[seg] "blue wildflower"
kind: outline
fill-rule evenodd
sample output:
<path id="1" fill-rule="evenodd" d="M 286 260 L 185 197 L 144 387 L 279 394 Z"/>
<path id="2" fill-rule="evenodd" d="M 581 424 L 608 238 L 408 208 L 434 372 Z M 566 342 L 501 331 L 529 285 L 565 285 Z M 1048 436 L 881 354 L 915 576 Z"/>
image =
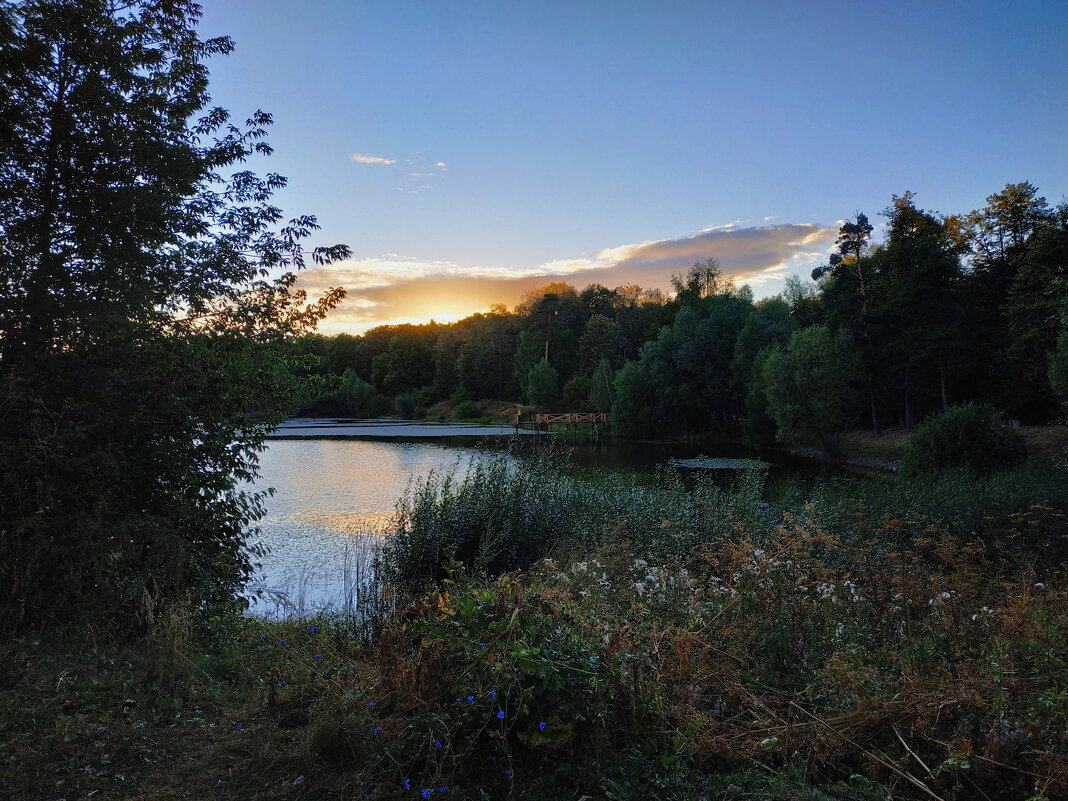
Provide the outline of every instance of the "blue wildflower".
<path id="1" fill-rule="evenodd" d="M 375 706 L 375 702 L 373 701 L 371 701 L 368 703 L 369 707 L 373 707 Z"/>
<path id="2" fill-rule="evenodd" d="M 240 723 L 236 725 L 236 729 L 239 731 L 243 730 L 244 729 L 243 724 L 240 724 Z"/>
<path id="3" fill-rule="evenodd" d="M 543 721 L 539 723 L 539 730 L 542 731 L 546 728 L 547 723 Z"/>
<path id="4" fill-rule="evenodd" d="M 315 660 L 316 659 L 321 659 L 321 654 L 318 653 L 314 655 Z"/>
<path id="5" fill-rule="evenodd" d="M 377 735 L 381 732 L 381 727 L 375 727 L 373 731 L 373 735 Z"/>
<path id="6" fill-rule="evenodd" d="M 326 676 L 327 675 L 329 674 L 329 669 L 326 669 L 322 671 L 322 675 Z"/>
<path id="7" fill-rule="evenodd" d="M 497 695 L 497 694 L 495 690 L 491 690 L 493 691 L 490 691 L 490 695 L 491 699 L 495 699 Z"/>
<path id="8" fill-rule="evenodd" d="M 512 774 L 513 773 L 509 770 L 505 770 L 504 773 L 505 776 L 511 776 Z"/>
<path id="9" fill-rule="evenodd" d="M 468 702 L 473 702 L 474 700 L 474 696 L 470 695 L 466 697 Z"/>
<path id="10" fill-rule="evenodd" d="M 319 629 L 318 628 L 317 626 L 313 626 L 311 630 L 312 633 L 317 633 Z"/>
<path id="11" fill-rule="evenodd" d="M 480 649 L 484 649 L 486 647 L 484 643 L 479 643 L 478 646 Z"/>
<path id="12" fill-rule="evenodd" d="M 279 645 L 283 645 L 285 644 L 285 640 L 283 639 L 284 640 L 279 640 Z"/>
<path id="13" fill-rule="evenodd" d="M 422 798 L 430 798 L 431 796 L 432 791 L 428 789 L 423 789 L 421 793 Z"/>
<path id="14" fill-rule="evenodd" d="M 502 720 L 505 716 L 505 712 L 503 710 L 499 710 L 497 714 L 497 718 Z"/>
<path id="15" fill-rule="evenodd" d="M 442 744 L 439 740 L 434 742 L 434 747 L 439 749 L 442 748 Z"/>
<path id="16" fill-rule="evenodd" d="M 410 780 L 406 778 L 407 779 L 404 779 L 403 785 L 405 790 L 409 790 L 410 788 Z"/>
<path id="17" fill-rule="evenodd" d="M 260 638 L 261 641 L 265 641 L 265 635 L 261 635 Z"/>
<path id="18" fill-rule="evenodd" d="M 444 793 L 448 791 L 448 786 L 442 786 L 439 791 L 440 793 Z"/>
<path id="19" fill-rule="evenodd" d="M 277 686 L 279 687 L 283 687 L 285 684 L 285 682 L 280 680 L 280 681 L 277 682 Z"/>

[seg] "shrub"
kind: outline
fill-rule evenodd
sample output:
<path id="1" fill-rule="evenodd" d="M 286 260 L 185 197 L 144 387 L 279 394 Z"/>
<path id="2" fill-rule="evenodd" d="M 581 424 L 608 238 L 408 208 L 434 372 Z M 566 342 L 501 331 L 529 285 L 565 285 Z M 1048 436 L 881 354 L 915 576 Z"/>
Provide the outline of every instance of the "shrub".
<path id="1" fill-rule="evenodd" d="M 475 403 L 469 400 L 465 400 L 456 405 L 453 410 L 453 419 L 474 419 L 480 417 L 480 411 Z"/>
<path id="2" fill-rule="evenodd" d="M 910 476 L 931 475 L 947 470 L 960 469 L 972 475 L 985 475 L 1018 464 L 1024 456 L 1023 442 L 1017 433 L 1005 425 L 999 413 L 987 404 L 964 404 L 927 419 L 916 428 L 909 440 L 903 462 L 903 471 Z"/>

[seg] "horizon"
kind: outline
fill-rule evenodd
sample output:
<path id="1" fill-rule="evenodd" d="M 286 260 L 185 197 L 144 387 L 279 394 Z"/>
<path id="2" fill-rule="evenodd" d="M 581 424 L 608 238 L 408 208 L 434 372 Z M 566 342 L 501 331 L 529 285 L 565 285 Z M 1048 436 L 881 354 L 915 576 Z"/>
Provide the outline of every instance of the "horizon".
<path id="1" fill-rule="evenodd" d="M 201 35 L 231 34 L 237 51 L 210 63 L 213 98 L 240 120 L 259 107 L 274 114 L 273 158 L 253 167 L 282 173 L 291 181 L 277 199 L 287 215 L 316 214 L 322 243 L 344 241 L 355 251 L 353 260 L 303 272 L 299 284 L 313 295 L 330 286 L 345 286 L 350 296 L 320 327 L 326 333 L 358 333 L 382 324 L 454 321 L 499 304 L 513 306 L 525 290 L 554 281 L 668 289 L 671 276 L 708 257 L 718 258 L 725 273 L 760 297 L 778 293 L 786 275 L 805 276 L 827 257 L 842 219 L 862 210 L 877 224 L 892 195 L 915 191 L 919 206 L 947 214 L 969 212 L 1007 184 L 1030 180 L 1054 204 L 1063 199 L 1068 163 L 1068 106 L 1062 97 L 1068 66 L 1061 53 L 1068 6 L 1052 1 L 1009 10 L 994 2 L 973 4 L 964 17 L 956 9 L 913 2 L 882 6 L 841 3 L 694 4 L 584 3 L 533 7 L 480 0 L 438 7 L 411 2 L 321 2 L 295 16 L 281 0 L 206 3 Z"/>

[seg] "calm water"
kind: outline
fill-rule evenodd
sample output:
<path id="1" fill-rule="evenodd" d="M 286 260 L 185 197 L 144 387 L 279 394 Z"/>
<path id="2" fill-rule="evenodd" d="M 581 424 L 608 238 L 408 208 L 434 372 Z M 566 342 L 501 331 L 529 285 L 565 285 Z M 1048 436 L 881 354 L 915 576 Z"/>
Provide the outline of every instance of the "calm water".
<path id="1" fill-rule="evenodd" d="M 348 592 L 367 575 L 369 549 L 379 540 L 385 523 L 413 477 L 423 477 L 431 471 L 465 470 L 475 450 L 432 443 L 385 442 L 343 439 L 272 440 L 261 458 L 261 477 L 254 487 L 258 489 L 275 488 L 275 495 L 266 501 L 267 516 L 261 521 L 258 541 L 269 549 L 251 588 L 266 594 L 252 606 L 252 611 L 273 616 L 318 609 L 327 605 L 344 606 Z"/>
<path id="2" fill-rule="evenodd" d="M 250 608 L 255 613 L 278 616 L 314 611 L 327 606 L 346 608 L 360 582 L 368 580 L 371 555 L 396 505 L 413 479 L 425 477 L 432 471 L 454 471 L 463 476 L 481 441 L 461 427 L 437 429 L 463 435 L 406 441 L 414 433 L 401 424 L 371 435 L 371 439 L 354 438 L 351 425 L 335 425 L 324 435 L 318 422 L 315 432 L 292 426 L 278 432 L 285 438 L 272 438 L 261 460 L 261 475 L 255 489 L 275 488 L 275 495 L 266 500 L 266 517 L 261 521 L 258 542 L 269 549 L 250 588 L 260 596 Z M 595 471 L 610 469 L 647 472 L 671 459 L 685 459 L 700 455 L 699 449 L 675 445 L 654 445 L 619 441 L 571 448 L 571 462 L 577 467 Z M 707 454 L 726 457 L 755 455 L 738 446 L 724 445 Z M 502 447 L 507 438 L 492 440 Z"/>

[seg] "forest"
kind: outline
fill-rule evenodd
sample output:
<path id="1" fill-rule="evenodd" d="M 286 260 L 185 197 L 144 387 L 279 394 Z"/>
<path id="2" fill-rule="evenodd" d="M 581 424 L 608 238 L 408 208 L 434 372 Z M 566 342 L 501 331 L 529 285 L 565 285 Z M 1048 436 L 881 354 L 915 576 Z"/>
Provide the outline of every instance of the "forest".
<path id="1" fill-rule="evenodd" d="M 994 192 L 977 211 L 947 215 L 922 209 L 911 191 L 892 197 L 878 227 L 861 211 L 842 224 L 831 257 L 807 277 L 789 276 L 781 293 L 755 301 L 752 290 L 723 275 L 714 256 L 673 278 L 673 291 L 551 283 L 529 292 L 512 311 L 500 306 L 451 324 L 380 326 L 359 336 L 310 334 L 298 340 L 303 372 L 321 377 L 328 388 L 303 408 L 303 415 L 422 415 L 442 401 L 474 418 L 473 402 L 485 399 L 520 402 L 547 410 L 612 412 L 614 432 L 628 437 L 743 432 L 755 445 L 776 441 L 833 447 L 837 432 L 847 428 L 897 426 L 909 430 L 930 414 L 969 402 L 988 404 L 1023 424 L 1045 424 L 1059 417 L 1068 389 L 1068 336 L 1065 332 L 1068 255 L 1068 204 L 1052 205 L 1026 180 Z"/>

